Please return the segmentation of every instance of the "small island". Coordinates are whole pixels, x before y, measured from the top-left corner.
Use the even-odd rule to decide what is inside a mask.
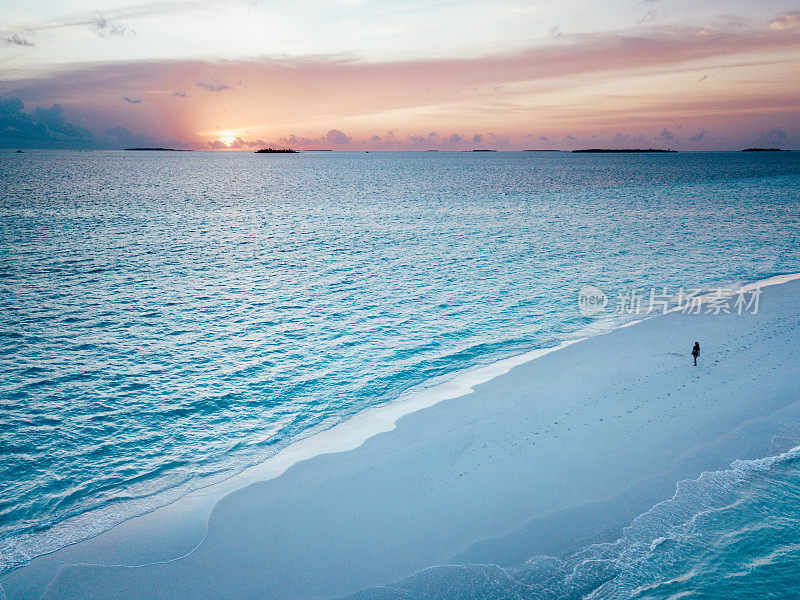
[[[496,150],[492,149],[475,149],[471,151],[474,152],[497,152]]]
[[[279,153],[283,154],[290,153],[298,153],[298,151],[289,148],[283,149],[274,148],[268,147],[270,148],[262,148],[254,152],[258,154],[275,153]]]
[[[753,148],[749,148],[741,150],[741,152],[784,152],[789,150],[785,150],[778,148],[767,148],[755,147]]]
[[[573,153],[673,153],[677,152],[676,150],[668,149],[610,149],[592,148],[590,149],[580,149],[572,150]]]
[[[166,148],[158,147],[136,147],[132,148],[125,148],[124,151],[151,151],[174,152],[190,152],[193,150],[181,149]]]

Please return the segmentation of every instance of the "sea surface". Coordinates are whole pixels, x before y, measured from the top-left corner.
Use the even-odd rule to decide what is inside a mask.
[[[0,574],[41,554],[85,538],[261,462],[296,440],[329,427],[368,407],[389,403],[471,369],[616,325],[628,317],[610,312],[586,317],[577,310],[578,290],[590,283],[613,297],[630,289],[712,288],[800,271],[800,153],[689,153],[633,155],[512,152],[484,153],[307,153],[296,154],[31,151],[21,155],[2,151],[0,163]],[[800,458],[791,453],[681,483],[675,497],[638,518],[617,543],[592,547],[567,559],[532,559],[523,570],[474,575],[481,581],[524,581],[526,587],[452,587],[451,598],[666,597],[715,588],[714,577],[750,573],[778,584],[800,575]],[[758,560],[739,565],[737,544],[762,545]],[[700,547],[697,527],[720,540],[711,555]],[[440,594],[453,582],[448,574],[428,572]],[[597,567],[579,581],[572,576],[583,563]],[[705,507],[688,521],[683,506]]]

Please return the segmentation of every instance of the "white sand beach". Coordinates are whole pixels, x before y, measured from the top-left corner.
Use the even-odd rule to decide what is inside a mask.
[[[361,443],[359,421],[324,433],[328,445],[309,439],[219,490],[206,490],[93,538],[36,559],[1,582],[6,598],[87,599],[333,599],[398,580],[434,565],[479,563],[515,566],[534,555],[561,555],[596,541],[615,539],[631,520],[674,492],[677,481],[727,467],[732,461],[774,455],[795,446],[800,418],[800,280],[763,287],[758,314],[665,314],[575,343],[517,365],[466,394],[436,402],[421,400],[419,409],[396,420],[392,409],[365,418],[385,419],[378,432]],[[698,367],[692,366],[689,353],[695,339],[703,347]],[[315,444],[327,452],[297,462]]]

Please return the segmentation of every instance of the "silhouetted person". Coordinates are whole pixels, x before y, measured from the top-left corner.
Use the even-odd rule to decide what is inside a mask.
[[[697,366],[697,359],[700,353],[700,347],[699,342],[695,341],[694,345],[692,349],[691,354],[694,360],[694,366]]]

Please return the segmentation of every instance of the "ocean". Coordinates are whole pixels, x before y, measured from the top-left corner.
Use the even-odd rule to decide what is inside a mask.
[[[609,311],[593,316],[578,311],[578,291],[590,284],[613,298],[631,289],[712,288],[800,271],[800,153],[690,153],[637,155],[508,152],[486,153],[307,153],[296,154],[33,151],[23,154],[0,151],[0,373],[0,573],[242,471],[296,441],[330,427],[367,408],[396,401],[469,370],[615,326],[630,316]],[[521,588],[457,584],[448,572],[428,571],[425,586],[453,598],[582,597],[605,598],[713,596],[715,577],[740,578],[745,598],[760,577],[779,586],[797,575],[800,469],[794,452],[680,483],[676,496],[636,519],[617,543],[589,547],[569,558],[534,557],[523,569],[483,573],[461,569],[471,581],[522,581]],[[696,527],[720,539],[712,551],[697,542]],[[739,564],[739,544],[758,549],[750,563]],[[776,510],[787,520],[772,522]]]

